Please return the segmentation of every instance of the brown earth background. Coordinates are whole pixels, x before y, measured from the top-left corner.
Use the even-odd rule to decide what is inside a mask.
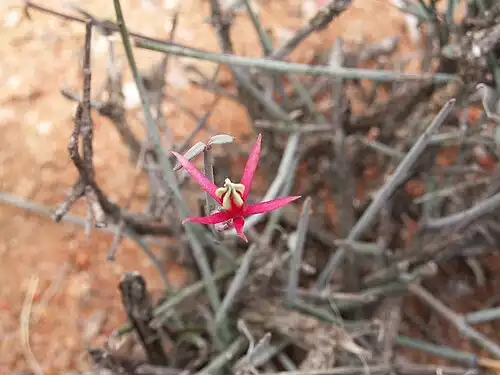
[[[48,373],[88,369],[88,358],[84,355],[86,346],[101,345],[105,338],[125,320],[117,287],[120,276],[126,271],[137,270],[145,275],[152,289],[161,290],[161,281],[141,250],[125,239],[114,262],[107,261],[106,256],[113,238],[111,234],[93,231],[87,237],[83,227],[66,223],[56,224],[50,218],[0,203],[0,372],[29,370],[26,345],[21,340],[21,319],[26,297],[33,280],[38,279],[31,309],[29,332],[31,351],[43,370]],[[18,1],[3,0],[0,5],[0,178],[0,190],[52,207],[62,200],[75,179],[76,172],[68,157],[67,144],[71,129],[74,104],[63,98],[58,90],[62,85],[79,90],[81,81],[77,62],[84,36],[84,26],[32,11],[32,21],[24,19]],[[402,35],[402,48],[410,48],[402,14],[387,0],[355,0],[347,11],[326,30],[310,37],[290,58],[296,61],[306,61],[311,54],[329,47],[336,37],[341,36],[348,42],[375,41],[389,35]],[[95,163],[99,182],[113,200],[124,205],[129,195],[135,169],[128,162],[128,154],[113,126],[95,114]],[[212,27],[205,22],[209,12],[208,1],[184,0],[181,6],[176,42],[218,52],[217,42]],[[151,36],[167,39],[171,21],[173,1],[163,1],[145,8],[139,0],[123,0],[122,4],[129,29]],[[307,20],[300,12],[302,0],[274,0],[259,2],[261,20],[271,31],[276,43]],[[201,116],[208,109],[212,95],[187,84],[181,60],[172,57],[167,78],[168,92]],[[243,109],[232,102],[221,99],[210,121],[210,127],[218,132],[233,134],[239,143],[250,131]],[[260,48],[250,21],[244,14],[236,17],[232,32],[237,54],[250,56],[260,55]],[[170,127],[177,139],[183,139],[197,125],[166,99],[165,110]],[[75,4],[98,16],[114,19],[113,1],[75,0]],[[189,275],[167,251],[160,255],[170,271],[171,282],[179,286],[191,281]],[[97,41],[93,58],[93,89],[97,89],[105,74],[106,52]],[[161,55],[138,50],[136,54],[141,68],[146,68]],[[132,208],[142,209],[147,191],[140,183]],[[65,1],[43,0],[44,6],[71,13]],[[141,114],[137,106],[129,112],[136,131],[142,133],[135,117]],[[83,216],[86,208],[79,202],[70,214]],[[214,65],[196,62],[202,71],[211,72]],[[132,81],[127,71],[124,82],[129,86]],[[227,72],[221,79],[229,79]]]

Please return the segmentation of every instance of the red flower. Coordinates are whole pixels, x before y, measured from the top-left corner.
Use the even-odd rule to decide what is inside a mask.
[[[223,187],[218,187],[200,172],[193,164],[180,154],[173,152],[179,162],[191,176],[208,194],[214,198],[221,207],[220,211],[204,217],[194,217],[186,218],[182,223],[193,222],[205,224],[217,224],[231,221],[237,233],[243,240],[248,241],[244,233],[243,234],[244,217],[256,214],[269,212],[277,209],[301,197],[299,196],[290,196],[278,198],[273,200],[256,204],[246,204],[247,199],[252,183],[255,171],[259,162],[261,147],[261,137],[260,133],[250,154],[243,173],[240,183],[232,183],[227,177]]]

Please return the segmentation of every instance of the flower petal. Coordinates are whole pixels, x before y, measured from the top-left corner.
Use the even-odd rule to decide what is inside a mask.
[[[244,224],[245,222],[243,217],[237,217],[233,219],[233,224],[236,231],[239,237],[243,239],[246,242],[248,242],[248,240],[243,231]]]
[[[221,199],[217,197],[216,192],[218,187],[205,176],[188,160],[183,156],[176,152],[172,152],[172,153],[191,176],[200,186],[205,191],[215,199],[219,203],[221,203]]]
[[[301,196],[289,196],[285,197],[281,197],[273,200],[245,206],[244,211],[244,216],[246,216],[268,212],[275,210],[297,199],[301,198]]]
[[[260,133],[256,142],[253,147],[248,159],[240,182],[246,187],[243,193],[243,199],[245,202],[247,198],[252,185],[253,178],[260,158],[261,148],[261,142],[262,136]]]
[[[199,223],[204,224],[217,224],[229,220],[233,218],[233,216],[230,212],[226,211],[220,211],[222,212],[217,212],[212,214],[208,216],[200,217],[191,217],[184,219],[182,223],[191,222]]]

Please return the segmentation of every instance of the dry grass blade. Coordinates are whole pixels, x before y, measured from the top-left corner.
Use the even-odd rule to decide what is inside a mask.
[[[30,281],[22,309],[20,317],[20,337],[23,350],[25,356],[29,365],[34,373],[38,375],[44,374],[44,373],[39,363],[35,357],[31,349],[30,342],[30,319],[33,301],[36,292],[38,287],[39,279],[37,275],[33,275],[30,279]]]

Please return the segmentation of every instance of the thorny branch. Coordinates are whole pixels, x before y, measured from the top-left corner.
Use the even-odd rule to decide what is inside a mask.
[[[97,184],[95,180],[95,173],[93,163],[93,148],[92,144],[93,130],[93,123],[90,114],[91,77],[90,56],[92,23],[88,22],[86,27],[83,70],[84,74],[84,81],[82,98],[77,107],[74,121],[75,125],[69,141],[68,148],[70,157],[78,171],[79,176],[66,200],[59,205],[54,214],[54,219],[59,222],[78,199],[85,197],[96,226],[101,227],[106,225],[106,221],[110,218],[116,223],[123,221],[125,225],[140,235],[150,234],[172,236],[173,232],[168,226],[149,223],[147,219],[142,218],[141,215],[136,215],[125,212],[117,205],[109,200]],[[80,152],[80,141],[83,146]]]
[[[56,211],[54,215],[55,220],[58,221],[67,213],[73,203],[81,197],[86,196],[89,209],[97,227],[102,227],[106,225],[104,212],[99,198],[104,199],[104,196],[96,186],[94,181],[93,152],[93,125],[90,113],[90,98],[91,74],[90,61],[91,41],[92,25],[88,22],[86,26],[84,59],[83,74],[84,80],[82,100],[77,107],[74,121],[75,125],[69,141],[68,147],[69,155],[78,171],[79,175],[78,179],[73,186],[69,197],[60,206]],[[81,154],[79,148],[81,138],[83,147],[83,157]]]
[[[330,0],[325,6],[321,7],[318,11],[309,21],[305,26],[300,29],[288,40],[280,47],[271,53],[270,57],[277,60],[281,60],[288,55],[304,40],[310,35],[315,32],[326,28],[332,21],[346,10],[350,4],[352,0]]]

